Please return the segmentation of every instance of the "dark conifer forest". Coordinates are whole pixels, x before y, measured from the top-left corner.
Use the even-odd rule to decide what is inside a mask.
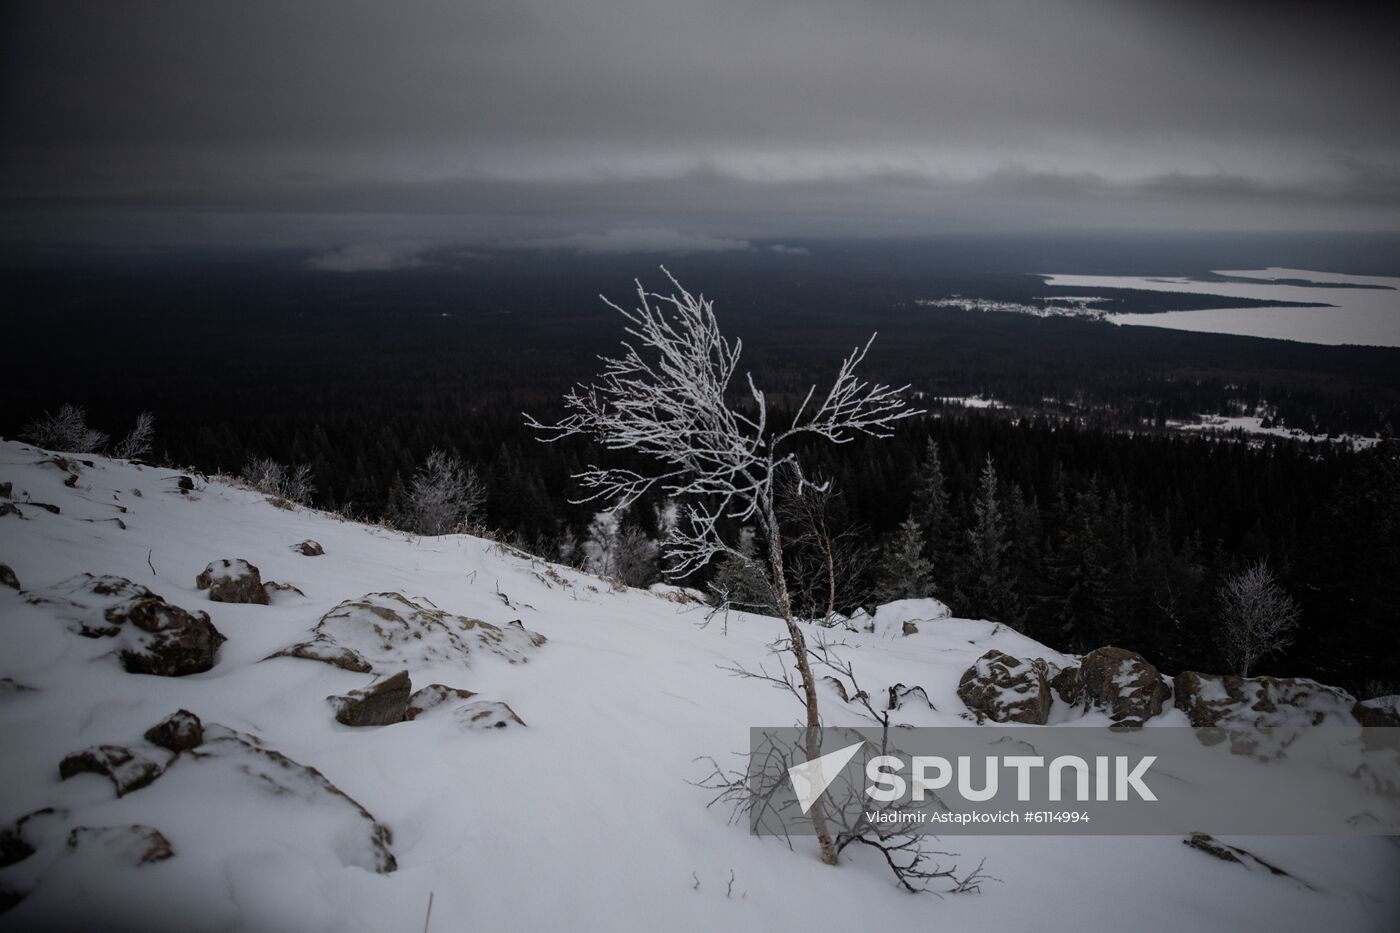
[[[1059,649],[1082,652],[1107,643],[1139,650],[1167,669],[1222,669],[1215,596],[1225,575],[1264,560],[1303,610],[1301,631],[1287,651],[1265,658],[1257,673],[1307,675],[1369,695],[1395,692],[1400,679],[1400,629],[1395,625],[1400,560],[1400,453],[1392,440],[1355,450],[1341,435],[1387,436],[1400,404],[1400,350],[1338,347],[913,306],[916,297],[964,292],[1017,300],[1047,291],[1038,278],[1002,271],[1024,257],[994,257],[986,274],[957,274],[946,256],[922,277],[907,274],[908,256],[883,257],[867,248],[830,267],[784,258],[679,259],[676,269],[715,297],[722,324],[745,342],[748,366],[781,407],[824,378],[850,346],[879,330],[866,369],[880,381],[911,384],[911,397],[927,411],[886,440],[812,448],[809,471],[833,481],[827,520],[859,556],[840,586],[839,611],[866,606],[902,572],[892,555],[918,550],[931,569],[932,593],[958,613],[1003,622]],[[599,504],[581,504],[569,477],[604,454],[577,440],[545,447],[525,426],[521,412],[553,416],[568,385],[588,378],[621,335],[620,320],[592,294],[627,300],[637,260],[499,256],[442,270],[345,276],[307,273],[300,256],[232,254],[159,263],[54,256],[4,272],[5,315],[25,339],[13,352],[1,433],[17,437],[28,418],[67,402],[85,405],[95,425],[116,434],[142,409],[158,419],[154,460],[208,472],[239,473],[254,456],[311,468],[315,505],[367,520],[391,519],[415,470],[432,449],[447,449],[475,468],[487,484],[484,528],[540,556],[571,561]],[[1335,441],[1195,436],[1170,429],[1169,421],[1240,410],[1268,412],[1271,422]],[[656,538],[660,502],[635,507],[628,520]],[[940,401],[980,393],[1005,403],[991,412]],[[1188,307],[1193,295],[1138,298]],[[681,582],[704,589],[714,568]]]

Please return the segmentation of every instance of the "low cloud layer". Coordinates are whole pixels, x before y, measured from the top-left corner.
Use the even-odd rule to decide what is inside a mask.
[[[663,227],[626,227],[598,232],[583,232],[554,237],[537,238],[509,241],[503,245],[520,248],[547,250],[564,250],[585,254],[663,253],[676,254],[703,252],[743,251],[751,248],[747,241],[685,232]]]
[[[120,6],[54,0],[6,4],[0,23],[0,210],[26,213],[23,229],[75,236],[105,229],[253,230],[228,215],[332,217],[309,227],[375,226],[360,243],[436,237],[440,227],[461,238],[591,252],[737,249],[762,238],[1080,228],[1377,230],[1400,228],[1400,119],[1387,98],[1400,73],[1384,23],[1363,8],[1252,3],[991,0],[978,4],[905,0],[715,0],[590,0],[581,4],[417,2],[407,7],[355,0],[220,5],[137,2]],[[405,261],[360,247],[322,257],[329,270]]]

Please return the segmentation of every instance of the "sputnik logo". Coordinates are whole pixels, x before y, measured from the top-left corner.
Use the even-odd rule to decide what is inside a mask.
[[[805,815],[866,742],[863,740],[838,750],[789,768],[788,773],[803,814]]]

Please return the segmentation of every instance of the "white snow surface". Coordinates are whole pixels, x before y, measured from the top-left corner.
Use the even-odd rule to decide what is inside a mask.
[[[0,516],[0,556],[27,590],[40,590],[83,572],[124,576],[186,609],[206,611],[226,638],[213,670],[176,679],[127,674],[111,654],[111,640],[80,638],[47,607],[0,586],[0,676],[37,689],[0,691],[0,825],[47,805],[66,808],[66,819],[37,821],[41,853],[0,871],[0,884],[36,888],[0,920],[0,930],[40,929],[43,916],[87,917],[88,929],[346,931],[421,930],[432,894],[431,930],[650,930],[1083,929],[1085,916],[1130,918],[1135,930],[1383,930],[1400,915],[1400,848],[1384,838],[1232,838],[1308,883],[1309,887],[1215,860],[1170,837],[943,837],[941,846],[998,878],[976,894],[938,898],[901,893],[875,853],[849,853],[837,869],[819,863],[813,845],[753,837],[688,781],[703,777],[702,754],[736,767],[751,725],[791,725],[801,712],[782,690],[729,676],[719,665],[759,666],[780,629],[772,619],[731,612],[727,625],[701,625],[705,609],[641,590],[613,592],[598,578],[532,561],[473,536],[411,537],[304,509],[279,510],[258,493],[213,480],[182,496],[172,471],[95,458],[73,487],[31,447],[0,442],[0,481],[11,481],[24,518]],[[310,635],[320,618],[343,600],[392,591],[505,629],[514,619],[548,638],[521,663],[476,650],[469,665],[421,653],[409,668],[415,689],[437,683],[476,691],[475,703],[507,703],[528,726],[469,730],[459,712],[369,729],[337,724],[324,698],[367,686],[374,677],[303,659],[265,657]],[[107,779],[86,774],[59,781],[63,755],[95,744],[136,744],[145,730],[182,707],[320,772],[391,831],[397,870],[383,875],[365,866],[364,823],[344,806],[284,801],[228,767],[176,763],[155,783],[117,799]],[[909,703],[896,721],[963,726],[956,686],[963,671],[990,648],[1061,663],[1065,657],[988,621],[932,617],[938,606],[894,607],[875,618],[919,618],[919,636],[842,631],[843,653],[873,696],[894,683],[924,686],[937,711]],[[212,603],[193,581],[210,560],[239,557],[304,591],[307,599],[270,606]],[[140,866],[62,844],[70,826],[153,826],[169,838],[175,857]],[[828,723],[858,725],[860,717],[826,693]],[[326,556],[305,558],[291,548],[309,537],[323,543]],[[26,498],[61,506],[59,515],[23,504]],[[1151,723],[1185,723],[1175,710]]]
[[[1400,347],[1400,277],[1354,275],[1275,267],[1259,270],[1218,270],[1215,274],[1251,281],[1207,282],[1181,277],[1158,277],[1046,274],[1045,283],[1054,287],[1113,288],[1205,294],[1295,303],[1320,303],[1328,307],[1267,307],[1208,309],[1154,313],[1115,313],[1107,316],[1114,324],[1146,326],[1283,339],[1327,345],[1353,344]],[[1291,284],[1295,281],[1314,283],[1309,285]]]

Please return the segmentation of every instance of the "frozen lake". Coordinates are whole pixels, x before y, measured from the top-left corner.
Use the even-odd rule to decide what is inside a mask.
[[[1202,281],[1186,278],[1047,274],[1047,285],[1087,288],[1116,288],[1217,295],[1270,301],[1325,303],[1331,307],[1273,307],[1209,309],[1146,314],[1110,314],[1108,319],[1119,324],[1285,339],[1321,344],[1348,344],[1400,347],[1400,278],[1352,275],[1273,267],[1262,270],[1220,270],[1214,274],[1253,281],[1231,282]],[[1304,280],[1312,284],[1285,284],[1282,280]]]

